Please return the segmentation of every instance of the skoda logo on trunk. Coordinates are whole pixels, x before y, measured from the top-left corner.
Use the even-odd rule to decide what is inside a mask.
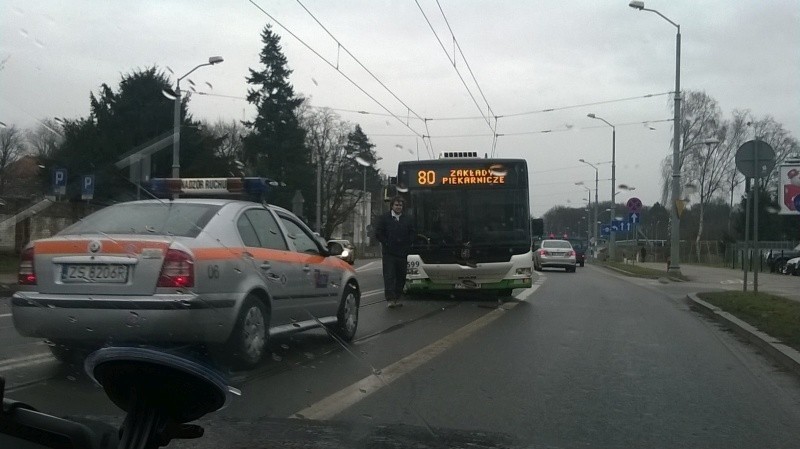
[[[88,246],[88,250],[92,253],[96,253],[100,251],[101,247],[101,243],[97,240],[94,240],[90,242]]]

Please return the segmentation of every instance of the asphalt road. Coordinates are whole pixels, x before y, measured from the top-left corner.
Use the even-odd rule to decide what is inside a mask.
[[[228,407],[200,421],[208,428],[204,439],[177,443],[175,447],[223,447],[227,444],[260,445],[286,434],[274,430],[307,421],[281,419],[289,417],[351,423],[360,436],[401,424],[447,448],[455,437],[445,429],[480,431],[482,436],[504,435],[520,447],[708,447],[731,448],[797,447],[800,436],[800,380],[782,371],[755,349],[688,308],[683,298],[700,285],[625,278],[590,265],[573,274],[549,270],[540,275],[534,289],[519,290],[498,308],[496,302],[445,297],[426,297],[407,302],[401,309],[387,309],[382,300],[379,262],[360,268],[364,293],[359,331],[355,343],[342,348],[319,330],[271,342],[273,357],[254,371],[229,373],[229,381],[243,391]],[[120,412],[76,367],[58,365],[52,360],[8,370],[18,379],[9,396],[53,413],[119,420]],[[0,338],[18,345],[2,349],[3,363],[46,351],[46,346],[14,336],[8,318],[0,318]]]

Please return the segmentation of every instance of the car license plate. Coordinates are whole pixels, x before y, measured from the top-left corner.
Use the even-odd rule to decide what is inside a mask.
[[[62,282],[68,283],[92,282],[97,283],[126,283],[128,278],[128,266],[126,265],[74,264],[62,265],[61,278]]]
[[[481,287],[481,284],[472,282],[467,282],[463,283],[457,283],[454,285],[455,289],[477,289]]]

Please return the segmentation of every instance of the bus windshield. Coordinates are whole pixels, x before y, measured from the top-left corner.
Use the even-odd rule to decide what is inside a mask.
[[[526,204],[527,202],[526,189],[513,189],[496,190],[434,190],[424,189],[411,191],[410,207],[418,237],[416,244],[440,246],[462,245],[468,242],[474,245],[488,244],[493,245],[501,244],[512,245],[529,244],[530,236]]]

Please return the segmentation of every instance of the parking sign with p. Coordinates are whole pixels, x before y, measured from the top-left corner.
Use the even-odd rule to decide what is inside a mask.
[[[66,195],[67,175],[67,170],[63,168],[57,168],[53,170],[53,191],[55,195]]]
[[[95,180],[94,175],[84,175],[82,179],[82,200],[89,200],[93,199]]]

